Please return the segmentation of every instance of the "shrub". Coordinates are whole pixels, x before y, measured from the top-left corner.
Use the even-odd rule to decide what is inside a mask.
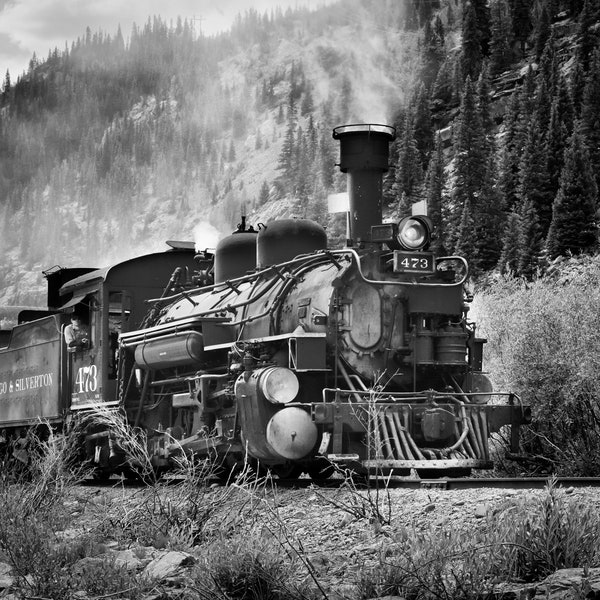
[[[483,530],[462,529],[448,526],[444,530],[404,528],[397,532],[390,545],[383,549],[378,566],[361,572],[357,586],[360,598],[364,599],[397,595],[410,600],[430,600],[442,598],[457,600],[480,600],[498,597],[493,588],[495,582],[519,579],[529,582],[539,581],[560,568],[585,567],[597,564],[600,559],[600,519],[596,509],[571,498],[552,481],[539,497],[532,494],[508,502],[495,514],[491,514]]]
[[[362,572],[357,585],[360,598],[364,599],[397,595],[412,600],[425,600],[443,598],[471,600],[482,597],[490,576],[490,568],[499,550],[471,532],[449,528],[443,531],[437,530],[417,530],[413,528],[403,528],[396,534],[393,545],[384,550],[379,563],[374,569]]]
[[[11,564],[22,589],[28,591],[28,596],[61,600],[72,597],[73,591],[84,590],[94,594],[100,591],[117,592],[123,590],[136,590],[135,594],[127,593],[128,597],[132,599],[141,597],[142,584],[136,577],[117,567],[109,561],[98,562],[79,571],[73,568],[81,559],[86,558],[97,544],[97,538],[92,534],[82,534],[75,540],[61,540],[56,532],[63,530],[70,518],[56,494],[43,503],[39,503],[40,482],[35,479],[25,483],[3,483],[0,487],[0,551],[4,559]]]
[[[576,501],[556,486],[556,481],[550,481],[540,499],[536,500],[529,496],[517,500],[506,508],[491,524],[491,528],[495,533],[500,549],[498,573],[505,577],[516,577],[529,581],[537,581],[559,569],[595,565],[600,557],[600,548],[597,543],[600,538],[600,520],[596,508]]]
[[[264,537],[258,533],[253,535],[236,535],[226,540],[218,540],[209,545],[205,550],[203,562],[195,572],[195,585],[202,598],[210,598],[216,600],[300,600],[315,597],[301,576],[298,562],[291,553],[285,552],[282,545],[273,536]]]
[[[532,409],[533,423],[524,439],[524,452],[552,467],[557,474],[599,475],[600,470],[600,379],[597,375],[600,368],[600,258],[586,257],[570,263],[570,269],[565,269],[559,277],[549,277],[530,282],[512,278],[504,278],[478,294],[474,309],[480,325],[480,334],[489,339],[486,349],[486,368],[491,372],[496,388],[517,392]]]

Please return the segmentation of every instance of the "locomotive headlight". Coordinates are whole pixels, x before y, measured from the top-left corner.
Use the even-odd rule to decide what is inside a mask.
[[[429,220],[425,217],[421,216],[411,216],[403,219],[398,226],[398,230],[397,239],[402,248],[406,250],[413,251],[420,250],[424,248],[429,244],[431,235],[431,228]]]
[[[259,386],[262,393],[267,400],[275,404],[286,404],[294,400],[299,390],[299,383],[297,377],[293,371],[283,367],[269,367],[261,373],[259,381]]]

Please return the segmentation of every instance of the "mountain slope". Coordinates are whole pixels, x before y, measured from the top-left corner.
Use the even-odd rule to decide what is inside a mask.
[[[22,273],[35,273],[54,264],[100,266],[125,257],[164,247],[165,239],[193,237],[195,227],[207,222],[224,235],[233,230],[242,212],[253,210],[266,183],[270,198],[283,212],[296,213],[303,194],[283,181],[280,159],[287,131],[305,143],[309,170],[328,171],[318,185],[321,202],[337,180],[334,173],[335,149],[330,136],[331,128],[346,121],[387,120],[404,99],[400,90],[409,88],[417,59],[417,35],[400,31],[401,11],[391,2],[386,3],[383,11],[370,12],[366,4],[357,0],[311,12],[298,10],[266,17],[251,11],[238,21],[230,33],[213,38],[198,36],[186,21],[170,28],[156,18],[133,30],[130,40],[89,32],[66,52],[52,51],[45,62],[33,62],[28,74],[4,92],[0,125],[2,129],[0,199],[3,228],[0,246],[3,268],[0,278],[0,304],[43,304],[42,279]],[[214,245],[215,240],[204,239],[199,244]]]

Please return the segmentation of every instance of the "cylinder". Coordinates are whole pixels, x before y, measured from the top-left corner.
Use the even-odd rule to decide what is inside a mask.
[[[305,219],[282,219],[268,223],[259,233],[257,241],[257,262],[259,269],[289,261],[299,255],[326,249],[327,245],[327,238],[324,228],[316,222]]]
[[[243,276],[256,268],[256,252],[257,232],[240,232],[228,236],[220,241],[215,250],[215,262],[214,266],[215,276],[215,283],[221,283],[225,281]]]
[[[450,326],[437,333],[435,347],[435,358],[438,363],[453,365],[464,365],[466,362],[466,349],[467,335],[459,326]]]
[[[145,342],[137,346],[135,350],[135,360],[138,366],[155,369],[161,369],[179,366],[199,365],[202,363],[204,346],[202,333],[193,331],[188,333],[174,335],[159,339]]]

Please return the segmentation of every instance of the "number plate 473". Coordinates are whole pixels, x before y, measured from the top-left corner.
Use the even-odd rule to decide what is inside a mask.
[[[433,253],[422,253],[424,252],[415,253],[398,251],[394,251],[394,272],[399,273],[414,273],[431,274],[435,272],[435,259]]]
[[[75,393],[94,392],[98,390],[98,373],[96,365],[92,365],[79,368],[76,373],[73,392]]]

